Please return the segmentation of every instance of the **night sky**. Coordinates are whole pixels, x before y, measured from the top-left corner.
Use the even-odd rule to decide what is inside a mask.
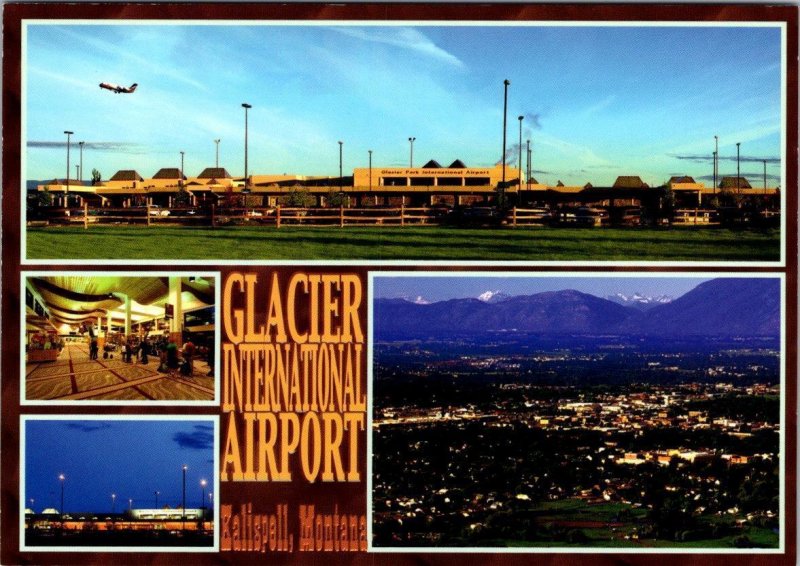
[[[59,509],[61,493],[59,474],[64,474],[64,512],[110,512],[112,507],[112,493],[116,495],[115,511],[120,512],[128,509],[129,499],[133,499],[133,508],[154,508],[155,492],[159,490],[158,505],[180,508],[182,499],[182,466],[186,464],[186,508],[198,508],[202,497],[201,479],[207,480],[206,501],[214,488],[214,424],[212,420],[91,420],[87,419],[33,420],[24,423],[24,506],[40,513],[45,507]]]

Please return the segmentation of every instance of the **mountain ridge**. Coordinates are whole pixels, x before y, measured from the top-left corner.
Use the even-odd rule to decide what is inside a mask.
[[[440,336],[510,330],[535,333],[568,334],[616,333],[622,335],[641,335],[670,337],[699,335],[706,336],[778,336],[780,332],[780,281],[776,278],[719,278],[702,283],[679,298],[644,310],[571,289],[508,297],[496,302],[482,300],[478,298],[454,299],[427,304],[419,304],[393,299],[376,299],[374,305],[375,338],[380,340],[406,336]]]

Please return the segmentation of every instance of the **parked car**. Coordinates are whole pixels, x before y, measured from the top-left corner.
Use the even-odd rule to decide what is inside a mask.
[[[159,206],[151,205],[149,208],[149,215],[154,216],[165,217],[170,215],[170,211]]]
[[[588,207],[579,207],[575,212],[574,217],[577,224],[584,226],[591,226],[595,227],[600,226],[608,218],[608,214],[605,210]]]
[[[502,219],[498,211],[495,207],[479,206],[470,206],[454,210],[454,218],[456,223],[463,226],[477,227],[480,226],[494,226],[499,225]]]

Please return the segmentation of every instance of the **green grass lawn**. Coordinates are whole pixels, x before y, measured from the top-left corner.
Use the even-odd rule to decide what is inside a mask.
[[[78,226],[27,228],[27,259],[193,259],[365,260],[592,261],[596,260],[649,261],[778,261],[780,257],[780,236],[778,231],[735,231],[714,228],[632,229],[550,228],[485,228],[471,229],[429,226],[383,227],[307,227],[239,226],[210,228],[206,227],[95,225],[86,230]]]

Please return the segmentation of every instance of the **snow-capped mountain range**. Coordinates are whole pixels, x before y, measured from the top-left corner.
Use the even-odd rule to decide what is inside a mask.
[[[605,297],[608,300],[624,306],[628,306],[643,310],[647,310],[656,306],[671,303],[675,298],[667,295],[649,296],[635,291],[632,295],[628,295],[621,293],[617,293],[613,295],[609,295]]]

